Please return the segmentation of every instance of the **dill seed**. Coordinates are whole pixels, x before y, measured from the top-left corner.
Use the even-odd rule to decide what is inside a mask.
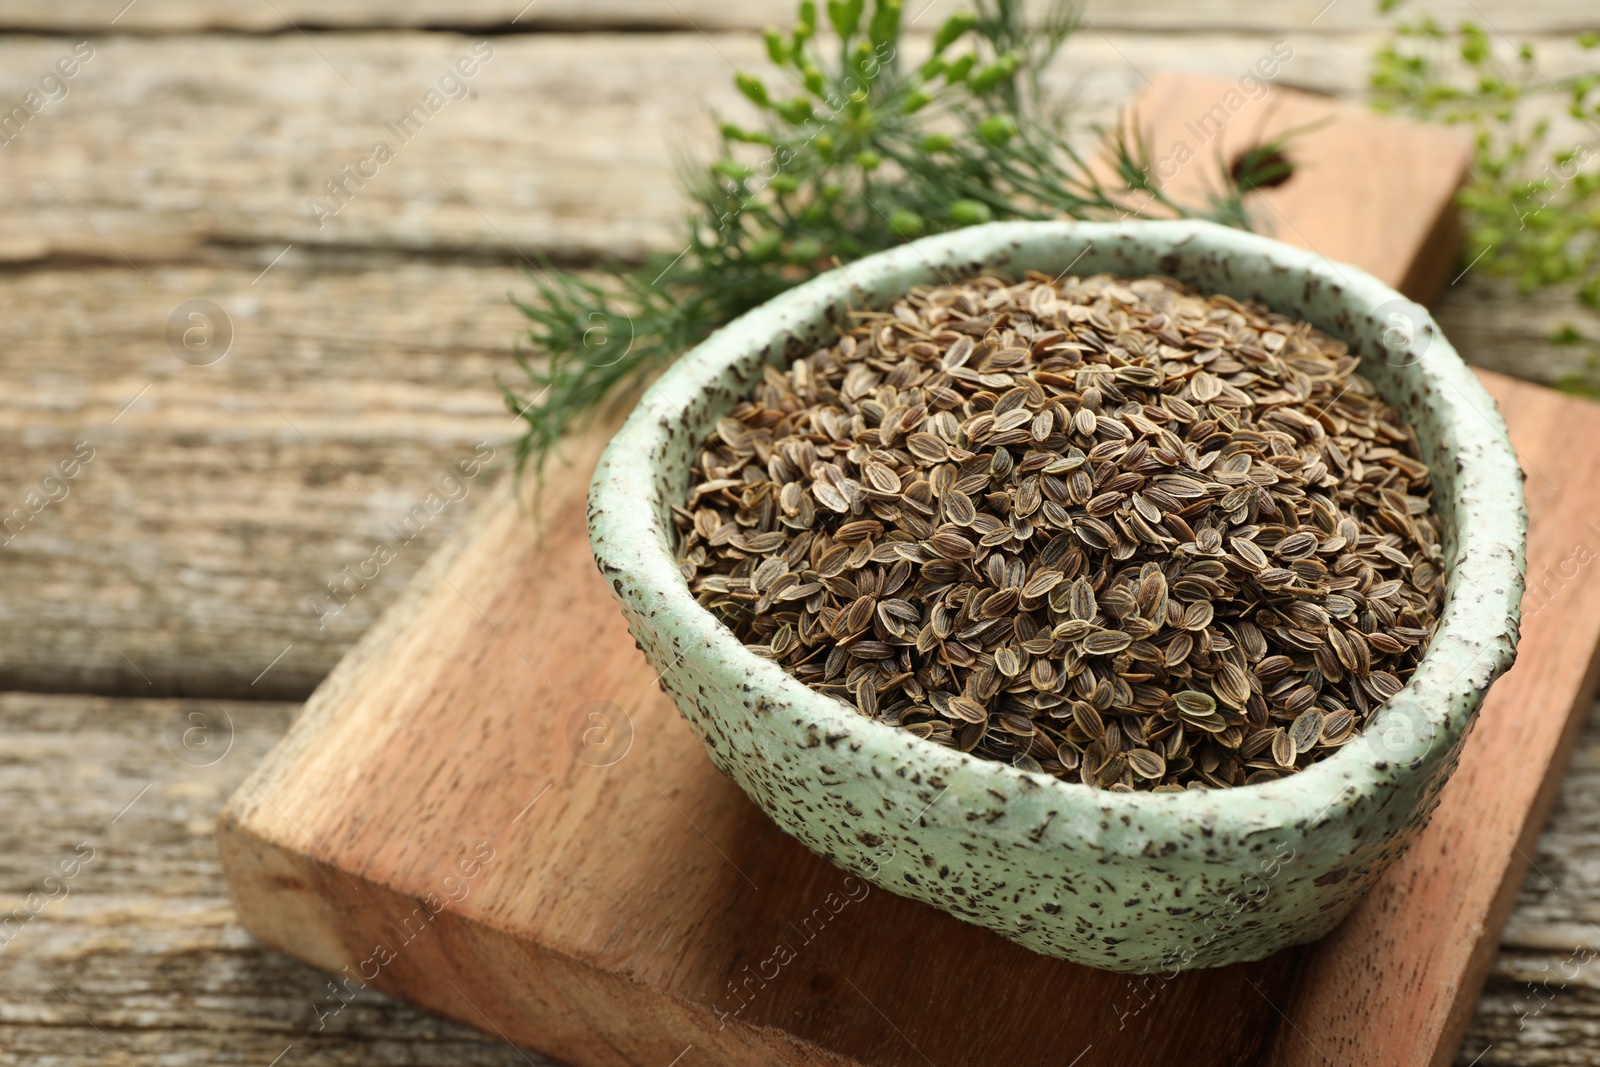
[[[1346,346],[1307,324],[1222,296],[1204,297],[1163,278],[1028,276],[1017,284],[994,276],[913,291],[886,311],[862,312],[834,344],[764,376],[703,442],[683,505],[674,508],[681,570],[695,596],[744,642],[816,690],[935,744],[1111,790],[1168,790],[1257,784],[1297,771],[1348,742],[1410,676],[1437,626],[1446,577],[1429,481],[1414,432],[1359,374]]]

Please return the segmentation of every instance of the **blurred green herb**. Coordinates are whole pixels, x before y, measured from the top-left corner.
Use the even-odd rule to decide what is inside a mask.
[[[651,256],[642,266],[607,265],[595,277],[547,268],[530,274],[534,298],[519,304],[531,328],[516,357],[527,383],[502,387],[508,406],[528,423],[517,460],[541,468],[563,435],[605,404],[630,398],[653,374],[733,318],[831,266],[930,233],[998,219],[1113,218],[1144,211],[1248,225],[1241,190],[1270,183],[1282,161],[1281,144],[1263,147],[1243,169],[1223,170],[1205,204],[1177,204],[1151,176],[1149,152],[1129,122],[1111,140],[1109,180],[1069,142],[1071,114],[1041,84],[1046,69],[1074,29],[1072,0],[1053,0],[1040,23],[1024,23],[1021,0],[976,0],[974,8],[948,17],[934,34],[930,56],[913,67],[901,52],[904,41],[901,0],[829,0],[822,13],[833,34],[821,37],[817,4],[804,0],[790,32],[766,31],[767,54],[785,77],[781,89],[743,72],[735,84],[762,116],[756,129],[723,122],[719,149],[710,165],[681,164],[682,182],[692,203],[682,253]]]
[[[1570,283],[1586,304],[1600,307],[1600,170],[1591,165],[1600,149],[1600,72],[1551,79],[1544,74],[1531,43],[1512,44],[1501,35],[1468,20],[1449,30],[1428,15],[1397,23],[1394,38],[1377,51],[1369,82],[1376,107],[1470,129],[1477,146],[1468,181],[1459,195],[1466,229],[1465,260],[1472,268],[1514,278],[1524,291]],[[1589,33],[1577,37],[1584,50],[1600,46],[1600,35]],[[1553,125],[1550,113],[1563,111],[1569,122]],[[1381,11],[1399,7],[1399,2],[1380,0]]]
[[[1587,358],[1579,366],[1568,369],[1559,375],[1555,384],[1562,391],[1594,399],[1600,399],[1600,341],[1585,335],[1572,323],[1564,323],[1546,338],[1551,344],[1560,347],[1578,347],[1588,350]]]

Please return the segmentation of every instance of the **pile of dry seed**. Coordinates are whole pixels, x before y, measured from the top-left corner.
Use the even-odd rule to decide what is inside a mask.
[[[1200,297],[1167,278],[1029,277],[1017,285],[992,276],[911,293],[886,312],[865,313],[839,342],[766,377],[714,430],[697,462],[686,506],[676,508],[681,570],[696,596],[746,643],[813,688],[937,744],[1113,790],[1221,787],[1268,781],[1305,767],[1355,736],[1377,706],[1403,686],[1429,642],[1445,596],[1438,527],[1414,433],[1359,374],[1346,346],[1308,325],[1222,296]]]

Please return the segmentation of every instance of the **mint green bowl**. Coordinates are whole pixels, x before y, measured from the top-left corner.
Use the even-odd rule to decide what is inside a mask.
[[[1201,222],[1094,223],[998,223],[927,238],[823,275],[738,319],[684,357],[651,388],[607,449],[590,488],[589,525],[593,553],[647,658],[712,758],[783,830],[835,863],[893,892],[921,900],[1044,954],[1119,971],[1204,967],[1255,959],[1328,933],[1426,823],[1490,683],[1511,665],[1517,640],[1526,524],[1522,476],[1494,404],[1424,310],[1359,270],[1274,241]],[[783,363],[831,341],[844,310],[862,300],[884,304],[912,287],[985,271],[1062,273],[1163,274],[1310,321],[1349,342],[1367,376],[1418,432],[1446,535],[1447,601],[1441,625],[1413,677],[1356,740],[1300,773],[1264,785],[1171,794],[1111,793],[962,754],[866,718],[747,650],[723,624],[695,602],[675,564],[669,506],[683,499],[697,445],[769,363]]]

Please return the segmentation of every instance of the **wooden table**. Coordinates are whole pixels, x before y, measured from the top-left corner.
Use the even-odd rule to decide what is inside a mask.
[[[518,267],[538,250],[569,261],[669,245],[679,211],[668,140],[707,143],[706,104],[737,113],[730,66],[761,68],[760,25],[790,20],[788,0],[725,6],[706,0],[410,0],[391,2],[136,0],[13,0],[0,14],[0,102],[8,109],[83,39],[94,53],[0,153],[0,516],[24,509],[0,543],[0,813],[0,908],[24,909],[0,938],[0,1064],[18,1063],[499,1064],[538,1062],[497,1041],[364,991],[334,1014],[325,975],[255,947],[233,921],[210,838],[218,805],[281,733],[306,695],[485,490],[446,503],[337,615],[326,615],[325,585],[355,566],[485,440],[504,458],[515,429],[491,385],[519,325],[505,292],[527,289]],[[1585,734],[1458,1062],[1465,1064],[1589,1064],[1600,1047],[1600,972],[1584,961],[1600,946],[1600,725]],[[1295,48],[1284,82],[1353,95],[1380,31],[1367,2],[1301,3],[1153,0],[1132,13],[1093,8],[1061,71],[1102,112],[1162,65],[1237,74],[1280,38]],[[1600,319],[1559,293],[1526,298],[1470,272],[1446,294],[1440,318],[1471,361],[1549,381],[1590,356],[1546,340],[1563,323],[1600,336]],[[494,50],[467,86],[321,226],[306,201],[367,155],[386,129],[480,41]],[[1551,33],[1600,24],[1587,1],[1462,3],[1462,12],[1541,43],[1541,62],[1564,70],[1575,58]],[[220,361],[180,360],[167,341],[200,299],[224,308],[233,337]],[[94,451],[70,479],[51,474],[83,441]]]

